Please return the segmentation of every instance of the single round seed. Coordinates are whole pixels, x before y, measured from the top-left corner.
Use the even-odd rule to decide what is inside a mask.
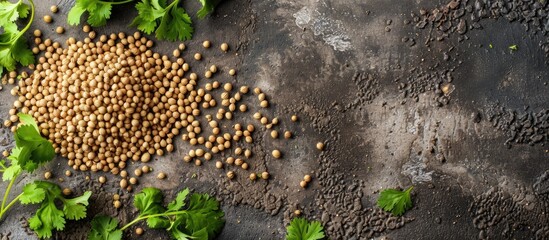
[[[128,176],[128,174],[126,170],[122,170],[120,173],[120,176],[124,178]]]
[[[241,165],[242,169],[247,170],[249,167],[248,163],[244,163]]]
[[[143,165],[141,169],[143,173],[147,173],[151,171],[150,167],[146,165],[144,167]]]
[[[202,55],[199,53],[195,53],[194,58],[194,59],[199,61],[200,59],[201,61]]]
[[[211,46],[211,42],[207,40],[205,40],[202,45],[203,45],[204,48],[209,48]]]
[[[230,172],[226,172],[228,173],[226,174],[229,179],[233,179],[235,177],[235,173],[232,171],[228,171]]]
[[[304,181],[308,183],[312,181],[312,177],[309,175],[305,175],[304,177]]]
[[[278,138],[278,131],[274,130],[272,130],[271,133],[271,137],[274,139]]]
[[[260,106],[264,108],[266,108],[270,105],[269,104],[267,100],[263,100],[262,102],[261,100]]]
[[[125,188],[128,186],[128,181],[126,179],[122,179],[120,182],[120,187],[124,189]]]
[[[178,49],[182,51],[186,49],[186,45],[184,43],[180,43],[182,44],[179,44]]]
[[[142,155],[141,156],[141,162],[146,162],[150,161],[151,157],[151,155],[147,152]]]
[[[68,196],[72,194],[72,190],[68,188],[64,188],[62,192],[64,194],[62,195]]]
[[[37,29],[36,30],[35,29],[33,33],[34,35],[34,36],[38,38],[39,37],[41,37],[42,33],[41,34],[41,30]]]
[[[232,90],[233,87],[231,83],[226,83],[224,86],[224,90],[228,92]]]
[[[217,71],[217,66],[215,65],[211,65],[209,69],[212,73],[216,73]]]
[[[90,26],[86,24],[87,25],[84,25],[82,29],[84,31],[82,32],[89,33],[91,31],[91,27]]]
[[[105,183],[106,181],[106,177],[102,176],[100,176],[98,180],[99,180],[100,183]]]
[[[114,207],[118,209],[119,208],[122,206],[120,201],[119,200],[115,200],[113,203]]]
[[[300,216],[302,212],[300,212],[302,211],[298,209],[294,211],[294,213],[296,216]]]
[[[59,26],[56,28],[56,33],[61,34],[63,34],[65,30],[63,27]]]
[[[179,55],[181,54],[179,49],[175,49],[175,51],[174,49],[172,55],[177,58],[177,57],[181,56]]]
[[[220,49],[224,52],[227,52],[229,47],[227,43],[223,43],[220,45]]]
[[[249,179],[253,181],[257,179],[257,174],[255,173],[251,173],[249,177]]]
[[[239,106],[239,110],[242,112],[246,112],[247,110],[247,105],[243,104]]]
[[[268,172],[264,172],[261,174],[261,178],[265,180],[269,179],[270,176]]]
[[[137,184],[137,178],[133,177],[129,179],[130,184],[134,185]]]
[[[209,70],[205,72],[204,76],[207,78],[211,78],[212,76],[212,72]]]
[[[296,115],[292,115],[291,117],[291,121],[295,122],[298,121],[298,117]]]
[[[68,170],[66,170],[65,173],[66,176],[69,177],[72,175],[72,172]]]
[[[51,23],[53,20],[51,16],[49,15],[44,15],[43,18],[44,22],[49,23]]]
[[[284,136],[284,138],[289,139],[292,137],[292,133],[289,131],[285,131]]]
[[[195,165],[197,166],[201,166],[202,163],[201,160],[197,159],[195,161]]]
[[[229,75],[233,76],[236,75],[236,70],[234,69],[230,69],[229,71]]]
[[[159,174],[158,172],[157,178],[160,179],[165,179],[166,178],[166,174],[164,172],[160,172]]]
[[[247,86],[241,86],[240,88],[240,92],[244,94],[248,93],[249,91],[249,87]]]
[[[118,194],[114,194],[113,196],[113,200],[115,200],[115,201],[120,199],[120,195]]]
[[[307,186],[307,182],[306,181],[302,181],[301,180],[300,185],[302,188],[306,188]]]
[[[44,177],[46,179],[50,179],[52,177],[52,173],[50,171],[46,171],[48,172],[45,172]]]
[[[57,13],[58,11],[58,6],[57,5],[53,5],[50,7],[50,11],[53,13]]]
[[[137,235],[141,235],[145,232],[144,231],[143,229],[139,227],[138,229],[137,227],[135,231]]]
[[[317,149],[322,151],[324,148],[324,143],[320,142],[319,141],[316,145],[316,147]]]
[[[216,161],[216,168],[220,169],[223,168],[223,163],[220,161]]]
[[[278,150],[274,150],[272,151],[272,155],[274,158],[278,158],[277,159],[281,157],[281,152]]]

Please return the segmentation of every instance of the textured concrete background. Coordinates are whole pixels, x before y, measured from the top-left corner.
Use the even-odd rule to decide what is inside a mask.
[[[201,49],[200,43],[208,38],[215,46],[224,41],[231,45],[231,54],[205,53],[206,60],[192,67],[200,70],[213,62],[224,69],[237,68],[237,78],[220,77],[219,81],[262,88],[272,103],[267,114],[282,118],[281,128],[292,130],[296,136],[292,141],[273,141],[267,134],[254,136],[259,142],[253,146],[255,166],[271,172],[271,181],[251,183],[244,172],[231,182],[211,161],[199,167],[181,162],[182,155],[191,148],[178,138],[176,151],[151,162],[156,171],[166,171],[168,179],[160,182],[151,174],[141,178],[139,187],[154,186],[165,190],[168,197],[185,187],[212,194],[222,201],[228,223],[218,239],[282,239],[293,211],[299,207],[307,218],[322,220],[330,239],[361,239],[385,237],[389,239],[549,239],[548,216],[549,170],[548,131],[549,72],[547,66],[549,47],[549,8],[545,1],[407,1],[397,0],[285,1],[228,1],[221,4],[211,18],[194,21],[196,32],[183,55],[188,58]],[[94,189],[88,221],[98,212],[114,216],[125,222],[136,213],[131,208],[132,195],[118,190],[118,177],[107,175],[108,184],[101,186],[95,181],[101,174],[76,172],[59,185],[74,188],[77,194],[87,189]],[[414,208],[400,218],[391,217],[375,207],[379,189],[414,185]],[[72,5],[71,1],[39,1],[37,10],[40,17],[53,4],[58,4],[61,11],[54,16],[55,22],[50,26],[36,20],[35,26],[53,39],[62,41],[69,36],[84,36],[79,27],[69,27],[63,36],[52,32],[57,25],[67,26],[64,16]],[[0,234],[11,239],[31,239],[35,237],[21,224],[31,215],[32,209],[18,206],[0,224]],[[128,26],[136,13],[132,7],[117,7],[106,27],[94,29],[100,34],[122,31],[130,33],[137,29]],[[66,159],[59,158],[17,183],[17,188],[51,170],[59,178],[67,168]],[[56,234],[55,239],[84,239],[90,227],[86,221],[68,223],[67,232]],[[0,93],[0,118],[5,119],[14,98],[5,90]],[[157,42],[156,51],[168,54],[180,43]],[[124,209],[114,209],[111,204],[112,194],[123,193]],[[306,191],[298,186],[304,174],[311,174],[315,179]],[[284,151],[284,159],[275,161],[268,155],[274,146]],[[143,238],[168,239],[162,232],[147,229]],[[2,128],[2,148],[9,148],[11,140],[9,130]],[[200,7],[194,0],[182,3],[191,14]],[[321,153],[313,147],[317,141],[326,141],[326,151]],[[512,20],[513,11],[520,17],[534,12],[534,18]],[[296,123],[288,121],[291,114],[297,114],[301,120]],[[251,121],[249,116],[237,116],[236,121]],[[133,231],[127,231],[126,239],[135,239]],[[518,45],[518,52],[507,49],[512,44]],[[141,165],[128,165],[129,171]],[[441,92],[442,87],[448,87],[448,93]],[[542,25],[536,32],[536,21]]]

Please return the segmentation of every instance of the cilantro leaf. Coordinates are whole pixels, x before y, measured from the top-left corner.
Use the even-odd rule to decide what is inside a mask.
[[[2,34],[0,34],[0,75],[5,71],[3,70],[11,71],[15,70],[17,63],[26,66],[34,62],[34,57],[26,42],[25,38],[22,38],[23,34],[28,30],[34,18],[34,3],[30,0],[30,6],[20,1],[16,3],[11,3],[7,1],[0,1],[0,25],[3,29]],[[26,18],[29,14],[29,8],[30,10],[30,18],[26,26],[20,31],[15,22],[21,18]]]
[[[4,170],[2,177],[2,180],[5,181],[10,181],[22,171],[21,167],[19,165],[15,164],[12,163],[12,165]]]
[[[36,129],[36,132],[40,132],[40,131],[36,122],[32,116],[28,114],[19,113],[17,116],[18,116],[20,122],[24,125],[30,125]]]
[[[76,2],[69,12],[67,17],[67,21],[69,25],[76,25],[80,24],[81,16],[86,12],[88,12],[88,17],[87,21],[91,26],[96,27],[105,25],[107,20],[110,19],[111,14],[112,6],[131,2],[134,0],[115,1],[91,0],[76,0]]]
[[[91,196],[91,192],[90,191],[86,191],[83,195],[72,199],[68,199],[64,201],[64,206],[63,211],[67,219],[76,220],[78,220],[86,217],[86,206],[88,206],[88,200]]]
[[[55,155],[55,151],[52,144],[46,139],[41,136],[37,125],[30,115],[24,114],[19,114],[20,121],[24,124],[18,127],[14,136],[17,146],[12,153],[13,157],[11,158],[12,162],[16,161],[19,166],[25,170],[31,172],[35,170],[40,165],[53,159]]]
[[[180,41],[191,39],[194,30],[191,25],[192,23],[191,19],[183,8],[178,7],[179,0],[175,0],[166,7],[166,1],[158,0],[143,0],[135,6],[139,13],[137,17],[132,22],[131,26],[136,26],[139,30],[149,34],[154,31],[158,40],[167,40],[171,41],[182,40]]]
[[[46,193],[43,188],[38,188],[36,184],[26,184],[23,189],[23,193],[20,198],[21,203],[24,204],[34,204],[42,202],[45,198],[46,197]]]
[[[198,1],[202,4],[202,8],[197,12],[197,17],[200,19],[204,18],[207,14],[211,13],[214,9],[222,0],[200,0]]]
[[[122,240],[122,231],[117,228],[119,223],[117,219],[106,216],[95,216],[91,223],[92,228],[88,236],[88,240]]]
[[[155,188],[150,187],[148,188],[144,188],[140,193],[135,196],[134,201],[134,206],[139,210],[141,215],[147,215],[160,213],[165,211],[164,207],[161,205],[163,197],[161,191]]]
[[[405,190],[406,191],[401,191],[393,189],[387,189],[381,192],[377,202],[377,205],[384,210],[390,212],[395,215],[399,216],[403,215],[405,211],[410,209],[413,206],[411,198],[410,193],[414,186],[412,186]]]
[[[212,237],[216,235],[223,227],[225,223],[223,219],[224,214],[219,208],[219,204],[215,198],[213,198],[206,194],[195,194],[197,193],[191,195],[191,196],[187,210],[188,214],[184,215],[185,219],[184,224],[184,229],[191,232],[194,237],[196,233],[197,234],[201,234],[200,231],[204,229],[206,230],[207,236]]]
[[[181,208],[185,206],[185,201],[190,191],[188,190],[190,189],[184,189],[184,190],[179,192],[174,200],[168,204],[168,211],[177,211],[181,209]]]
[[[312,221],[310,224],[306,219],[300,218],[294,218],[291,222],[289,226],[287,227],[287,231],[286,240],[316,240],[325,238],[324,231],[323,227],[319,221]]]
[[[41,203],[40,207],[36,212],[34,216],[29,219],[29,227],[37,234],[39,238],[50,238],[52,235],[54,230],[63,230],[67,219],[72,219],[76,220],[86,217],[86,208],[91,192],[85,192],[82,196],[71,199],[67,199],[62,195],[62,191],[58,185],[49,182],[41,181],[36,181],[25,186],[23,194],[20,199],[22,204],[35,203]],[[58,209],[59,203],[63,204],[63,210]]]

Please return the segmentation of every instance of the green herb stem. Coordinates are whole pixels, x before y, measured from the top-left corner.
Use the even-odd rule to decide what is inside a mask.
[[[150,215],[140,216],[135,219],[121,228],[120,230],[123,231],[139,221],[154,217],[170,216],[175,215],[186,213],[188,212],[184,210],[180,211],[178,211],[165,213],[155,214]]]
[[[4,214],[16,203],[23,194],[22,192],[20,195],[19,195],[14,199],[1,211],[0,212],[0,220],[1,220]]]
[[[1,219],[3,215],[11,206],[15,201],[10,202],[10,203],[7,208],[6,206],[5,208],[8,198],[9,194],[15,182],[15,181],[20,174],[20,172],[13,176],[13,177],[10,181],[7,188],[6,189],[0,209],[0,219]],[[16,198],[17,200],[21,195]]]

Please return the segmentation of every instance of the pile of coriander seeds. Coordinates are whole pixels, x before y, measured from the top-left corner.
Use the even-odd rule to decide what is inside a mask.
[[[32,49],[39,57],[36,65],[31,65],[32,74],[21,74],[22,78],[11,93],[18,97],[10,111],[10,119],[3,123],[14,130],[18,112],[30,114],[37,120],[43,135],[49,138],[58,154],[68,159],[68,165],[75,170],[120,174],[123,180],[129,176],[125,170],[128,160],[145,163],[150,161],[155,154],[160,156],[174,150],[174,138],[179,135],[193,147],[181,160],[200,166],[205,161],[216,160],[215,167],[227,169],[227,178],[234,178],[235,172],[225,168],[225,164],[236,166],[244,171],[251,169],[250,180],[269,178],[269,173],[264,169],[256,169],[248,161],[253,155],[251,149],[238,146],[239,142],[250,144],[254,142],[252,134],[259,125],[262,130],[269,131],[272,138],[278,138],[278,132],[274,127],[280,122],[277,117],[270,119],[260,112],[248,113],[248,105],[242,102],[244,95],[253,94],[257,96],[258,106],[266,109],[270,105],[265,94],[258,88],[251,89],[247,86],[236,87],[231,84],[212,80],[219,73],[217,65],[211,65],[202,73],[191,72],[189,63],[181,56],[186,47],[181,43],[171,57],[152,51],[153,42],[141,36],[139,32],[129,35],[122,33],[99,36],[87,26],[82,29],[90,35],[81,42],[71,37],[64,44],[43,38],[39,29],[34,32],[36,46]],[[246,114],[257,125],[232,122],[234,114]],[[223,42],[219,48],[207,51],[229,51],[229,45]],[[203,61],[201,53],[194,53],[192,61]],[[292,138],[292,132],[285,130],[283,135],[286,140]],[[273,158],[282,157],[280,150],[273,149]],[[216,113],[212,115],[202,113],[206,109],[214,109]],[[203,41],[204,50],[211,47],[210,41]],[[222,127],[222,121],[229,121],[231,128]],[[226,74],[234,76],[237,70],[229,69]],[[199,78],[204,78],[202,86],[198,85]],[[122,188],[132,189],[127,183]],[[292,116],[291,120],[296,121],[298,117]],[[220,93],[214,94],[218,88]]]

